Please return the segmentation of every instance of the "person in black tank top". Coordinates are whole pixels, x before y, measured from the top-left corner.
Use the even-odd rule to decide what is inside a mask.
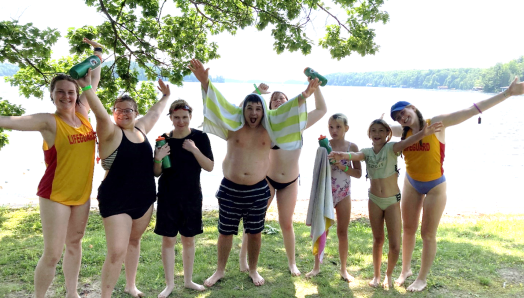
[[[156,196],[153,166],[153,152],[146,135],[153,127],[166,105],[170,94],[169,87],[160,80],[158,89],[163,93],[162,98],[150,108],[146,115],[137,120],[138,110],[136,102],[130,97],[126,95],[119,97],[115,102],[113,109],[114,124],[96,94],[89,89],[84,92],[96,118],[100,157],[104,159],[104,167],[106,171],[106,176],[99,188],[98,194],[99,208],[102,216],[106,234],[107,252],[101,275],[101,297],[106,298],[110,297],[119,277],[122,265],[125,261],[126,277],[125,291],[134,297],[144,297],[143,293],[138,290],[135,283],[140,251],[140,240],[150,221]],[[89,85],[90,81],[86,79],[80,79],[79,84],[84,87]]]
[[[156,234],[163,236],[162,247],[162,254],[166,283],[166,288],[160,293],[159,297],[167,297],[172,291],[174,287],[174,248],[177,234],[180,233],[183,247],[183,260],[190,264],[184,264],[184,287],[200,291],[205,290],[203,286],[192,281],[192,274],[195,249],[194,244],[194,236],[203,233],[202,214],[202,195],[200,181],[201,168],[207,171],[213,170],[214,162],[209,139],[206,133],[189,127],[192,114],[192,109],[185,100],[177,100],[169,107],[169,116],[175,128],[171,133],[161,135],[166,139],[167,144],[155,150],[155,165],[154,170],[155,176],[159,177],[157,219],[155,230]],[[167,155],[171,162],[171,168],[162,169],[161,160]]]

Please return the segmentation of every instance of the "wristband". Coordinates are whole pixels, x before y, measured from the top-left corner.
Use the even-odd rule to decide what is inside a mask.
[[[261,95],[261,93],[256,84],[253,84],[257,93],[260,95]]]
[[[344,171],[345,172],[347,172],[349,168],[347,164],[346,167]]]
[[[351,154],[352,153],[348,152],[349,158],[350,161],[352,158]]]
[[[95,51],[103,52],[103,49],[100,47],[95,47],[94,50]]]
[[[82,91],[86,91],[90,89],[92,89],[92,85],[88,85],[86,86],[81,88]]]
[[[158,164],[161,164],[162,162],[162,160],[158,161],[155,159],[154,158],[154,162]]]

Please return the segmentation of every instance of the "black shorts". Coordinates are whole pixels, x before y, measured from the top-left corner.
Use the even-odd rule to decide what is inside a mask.
[[[202,210],[202,194],[194,194],[192,195],[181,195],[180,197],[172,198],[163,198],[159,197],[157,208],[157,218],[154,232],[159,235],[169,237],[174,237],[179,233],[185,237],[193,237],[203,233]]]
[[[243,185],[237,184],[224,178],[221,183],[220,187],[216,194],[219,206],[219,218],[218,229],[220,234],[225,235],[237,235],[240,219],[243,219],[244,228],[246,233],[253,234],[257,234],[262,232],[264,228],[265,218],[267,208],[267,204],[270,197],[270,190],[267,182],[265,179],[254,185]]]
[[[140,207],[136,207],[127,209],[119,210],[112,210],[111,208],[107,208],[102,205],[101,207],[99,204],[99,210],[102,217],[105,218],[116,215],[122,214],[126,214],[128,215],[134,220],[142,218],[147,212],[151,206],[152,202],[151,205],[147,205]]]

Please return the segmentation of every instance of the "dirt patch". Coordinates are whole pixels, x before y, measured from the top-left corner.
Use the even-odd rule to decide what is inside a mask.
[[[524,284],[524,271],[523,269],[511,268],[502,268],[497,271],[500,276],[504,279],[506,283],[519,285],[520,284]]]

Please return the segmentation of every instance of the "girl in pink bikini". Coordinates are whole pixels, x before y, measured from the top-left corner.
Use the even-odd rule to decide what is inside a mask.
[[[350,190],[351,182],[350,177],[360,178],[362,173],[360,161],[351,161],[341,160],[331,165],[332,188],[333,204],[336,210],[337,224],[337,235],[339,242],[339,254],[341,263],[340,272],[342,278],[350,283],[354,279],[347,271],[346,266],[348,254],[348,229],[351,211],[351,205]],[[351,142],[345,140],[345,135],[349,128],[348,123],[348,119],[344,114],[338,113],[330,117],[328,122],[331,139],[330,142],[333,151],[354,152],[359,150],[357,145]],[[320,271],[320,261],[318,256],[315,256],[315,260],[314,269],[305,275],[308,277],[312,277],[317,275]]]

